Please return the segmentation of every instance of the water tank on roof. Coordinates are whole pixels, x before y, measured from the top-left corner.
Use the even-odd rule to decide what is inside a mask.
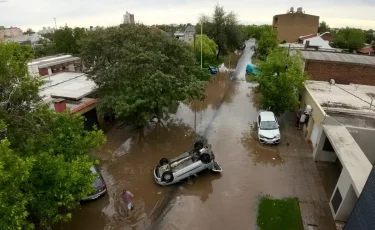
[[[294,13],[294,7],[291,7],[289,12],[292,13]]]
[[[297,13],[303,13],[303,11],[302,7],[298,7],[297,9]]]

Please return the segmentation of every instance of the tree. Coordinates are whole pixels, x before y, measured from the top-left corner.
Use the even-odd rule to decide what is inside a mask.
[[[265,30],[266,31],[272,30],[272,26],[270,25],[264,25],[258,26],[254,25],[250,25],[245,27],[245,32],[248,38],[254,38],[259,41],[261,36]]]
[[[29,28],[25,31],[27,32],[22,33],[25,34],[30,35],[36,33],[30,28]]]
[[[101,99],[98,106],[100,112],[114,114],[121,119],[126,119],[140,125],[148,123],[153,116],[161,117],[172,105],[179,101],[189,101],[203,96],[205,83],[202,79],[207,79],[208,71],[202,71],[198,66],[191,46],[174,38],[169,38],[161,31],[141,25],[131,25],[127,24],[119,27],[112,27],[95,31],[89,34],[87,39],[83,41],[83,47],[81,55],[83,61],[90,71],[91,77],[98,86],[98,92]]]
[[[365,42],[365,35],[363,31],[364,30],[359,29],[346,27],[345,29],[342,29],[336,34],[335,39],[335,46],[339,48],[345,49],[349,49],[349,51],[351,51],[359,49],[363,47]]]
[[[288,56],[288,52],[286,49],[276,48],[271,51],[264,62],[261,63],[259,67],[261,74],[253,77],[259,84],[258,89],[262,96],[262,106],[267,109],[270,108],[275,114],[279,115],[290,109],[294,109],[299,103],[297,91],[303,87],[303,82],[308,78],[302,67],[303,65],[303,60],[301,54],[298,53]]]
[[[215,42],[207,37],[206,35],[203,35],[202,40],[203,40],[202,47],[203,52],[202,53],[204,66],[215,63],[216,59],[216,54],[217,46]],[[194,49],[195,57],[196,55],[196,59],[200,64],[201,58],[201,39],[200,35],[196,37],[195,42],[194,41],[190,42]],[[195,43],[195,47],[194,46]]]
[[[325,21],[321,21],[323,22],[320,22],[318,29],[318,31],[319,33],[330,32],[330,28]]]
[[[55,31],[52,37],[52,41],[54,42],[55,46],[56,53],[62,53],[79,54],[81,46],[80,45],[80,40],[81,40],[85,37],[86,37],[87,33],[85,29],[77,27],[73,29],[69,27],[65,26]]]
[[[213,39],[218,46],[217,60],[219,60],[219,56],[227,53],[232,52],[243,44],[245,39],[245,35],[242,30],[238,23],[236,15],[232,12],[226,13],[223,7],[216,5],[212,18],[205,15],[200,16],[199,21],[200,21],[196,26],[196,31],[200,31],[201,25],[203,25],[203,31],[209,38]]]
[[[277,35],[275,31],[271,28],[267,27],[263,27],[265,28],[262,28],[261,35],[256,47],[256,53],[257,57],[261,60],[265,60],[271,51],[272,50],[279,46],[278,45]]]
[[[68,220],[71,216],[71,211],[78,205],[80,200],[93,191],[92,183],[95,176],[88,170],[95,162],[88,155],[105,141],[103,133],[97,130],[85,132],[83,118],[79,115],[72,115],[68,112],[62,113],[55,113],[40,101],[39,93],[40,80],[28,76],[26,61],[33,59],[30,47],[24,46],[14,43],[0,43],[0,162],[0,172],[2,176],[0,183],[2,189],[0,193],[0,224],[3,229],[30,229],[47,227],[57,222]]]
[[[369,44],[372,44],[372,42],[375,42],[375,34],[374,36],[375,31],[371,29],[366,31],[365,32],[365,42]]]

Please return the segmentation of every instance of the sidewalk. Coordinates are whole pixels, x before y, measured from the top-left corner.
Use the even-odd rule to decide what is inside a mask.
[[[322,181],[316,164],[313,160],[311,150],[307,143],[304,139],[302,131],[297,129],[295,126],[295,118],[293,113],[282,116],[280,119],[280,130],[282,138],[281,143],[278,147],[279,149],[280,155],[284,160],[283,169],[284,173],[294,181],[294,195],[299,198],[301,213],[305,230],[336,230],[335,223],[328,203],[330,198],[324,189]]]

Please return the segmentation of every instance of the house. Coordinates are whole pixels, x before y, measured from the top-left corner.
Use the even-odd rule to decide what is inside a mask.
[[[295,12],[293,7],[285,14],[275,15],[273,18],[273,24],[272,22],[273,29],[277,31],[278,40],[281,42],[283,41],[291,43],[294,42],[298,42],[298,38],[303,35],[310,34],[315,34],[318,32],[319,20],[319,16],[305,14],[301,7],[297,8],[297,11]]]
[[[71,55],[64,55],[60,54],[58,55],[48,56],[41,58],[35,59],[30,62],[27,64],[29,73],[32,76],[42,76],[49,75],[60,72],[81,72],[84,70],[83,69],[80,57],[75,57]]]
[[[7,38],[19,36],[23,35],[23,31],[20,28],[16,27],[12,27],[8,28],[4,28],[0,29],[0,41],[4,41],[5,38]]]
[[[174,34],[174,38],[175,37],[178,39],[186,42],[189,43],[194,40],[195,32],[195,27],[192,25],[190,24],[189,23],[184,32],[178,31],[177,30]]]
[[[324,81],[327,82],[331,79],[335,79],[336,83],[343,84],[350,84],[375,85],[375,56],[360,55],[354,54],[343,53],[325,52],[319,51],[303,50],[301,52],[305,60],[305,70],[310,76],[312,80]]]
[[[40,87],[39,96],[42,98],[43,102],[49,105],[51,109],[57,112],[63,112],[69,107],[71,114],[81,114],[84,118],[84,124],[86,129],[91,130],[94,125],[104,130],[105,130],[107,126],[105,120],[106,118],[99,115],[96,109],[96,105],[99,100],[96,96],[96,84],[83,73],[62,72],[51,76],[46,76],[42,78],[44,84]]]
[[[364,47],[362,48],[358,50],[357,49],[357,53],[365,55],[375,55],[374,49],[371,47]]]
[[[336,50],[330,46],[329,43],[330,36],[328,36],[326,35],[331,33],[327,32],[324,32],[326,33],[318,34],[313,34],[301,36],[298,39],[300,44],[304,44],[307,47],[316,47],[318,51],[319,50],[325,50],[329,51],[332,50]]]
[[[336,184],[330,192],[329,204],[334,220],[343,221],[348,220],[365,186],[366,182],[375,163],[375,144],[374,140],[375,132],[375,108],[372,104],[375,96],[375,86],[361,85],[346,85],[338,84],[333,81],[306,81],[304,88],[300,93],[302,108],[311,108],[308,121],[303,129],[304,135],[311,145],[313,153],[313,159],[316,161],[329,162],[337,162],[331,167],[338,167],[339,173]]]

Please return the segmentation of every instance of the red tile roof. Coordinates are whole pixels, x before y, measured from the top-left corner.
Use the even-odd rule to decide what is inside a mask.
[[[373,53],[374,51],[375,50],[371,47],[366,47],[362,48],[356,51],[364,54]]]
[[[309,34],[311,35],[300,36],[299,39],[302,40],[303,40],[315,37],[318,35],[316,34]]]
[[[86,102],[71,110],[72,115],[73,114],[78,112],[98,102],[100,100],[97,98],[95,98]]]

